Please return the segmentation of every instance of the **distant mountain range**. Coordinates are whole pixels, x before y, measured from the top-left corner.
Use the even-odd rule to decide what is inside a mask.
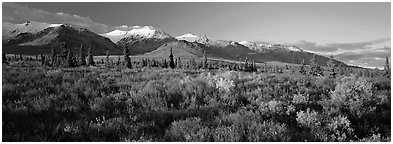
[[[208,57],[213,58],[241,61],[246,59],[261,62],[275,61],[289,63],[300,64],[303,59],[307,64],[311,60],[314,54],[309,52],[303,51],[300,47],[255,41],[243,41],[239,42],[227,40],[216,40],[203,36],[199,36],[189,33],[180,36],[174,37],[161,30],[148,26],[128,31],[116,30],[103,34],[97,34],[87,29],[68,24],[51,24],[35,22],[28,22],[20,24],[3,23],[3,31],[2,40],[3,52],[9,53],[35,55],[36,54],[50,54],[53,48],[61,52],[60,43],[65,42],[67,49],[71,49],[73,52],[78,53],[81,45],[85,48],[91,47],[94,55],[104,55],[108,50],[110,54],[118,55],[122,53],[122,49],[129,48],[132,55],[142,55],[148,57],[166,58],[169,54],[169,51],[172,47],[175,57],[190,58],[202,58],[205,51]],[[316,55],[317,60],[319,65],[325,65],[329,59],[320,55]],[[347,65],[337,60],[336,64]]]

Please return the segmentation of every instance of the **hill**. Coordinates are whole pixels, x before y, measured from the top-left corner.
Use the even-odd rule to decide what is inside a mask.
[[[57,27],[49,27],[36,33],[21,33],[10,39],[3,44],[3,52],[7,53],[22,54],[30,55],[41,54],[47,54],[51,53],[53,47],[58,51],[62,51],[59,45],[63,42],[67,43],[66,44],[66,48],[70,48],[73,52],[78,53],[81,45],[87,49],[90,45],[94,55],[105,55],[108,50],[110,54],[121,54],[122,50],[108,38],[98,35],[88,29],[82,28],[67,24],[62,25]]]

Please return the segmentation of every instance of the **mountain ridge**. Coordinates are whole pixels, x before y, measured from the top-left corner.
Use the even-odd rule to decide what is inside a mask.
[[[103,55],[108,51],[112,54],[122,54],[122,49],[129,48],[131,55],[161,56],[166,50],[173,49],[181,55],[192,57],[201,57],[201,54],[205,52],[208,57],[220,58],[239,61],[247,59],[259,62],[278,61],[290,63],[300,64],[303,59],[307,62],[312,58],[313,53],[307,52],[296,46],[286,45],[256,41],[244,41],[218,40],[212,39],[206,36],[198,36],[191,33],[187,33],[180,36],[174,37],[159,29],[149,26],[139,27],[128,31],[124,31],[116,29],[104,34],[97,34],[85,28],[67,24],[44,24],[46,28],[37,32],[38,28],[25,31],[11,38],[3,44],[5,52],[18,52],[21,48],[29,52],[36,51],[43,51],[34,53],[49,53],[51,48],[58,47],[59,43],[63,41],[72,47],[78,47],[82,44],[85,45],[92,45],[94,55]],[[317,59],[320,65],[326,65],[328,58],[317,55]],[[342,62],[337,63],[344,64]]]
[[[80,45],[92,47],[92,51],[94,55],[104,55],[108,51],[112,54],[121,54],[122,50],[108,38],[98,35],[91,31],[87,29],[68,24],[63,24],[56,27],[49,27],[45,29],[35,33],[21,33],[5,42],[3,40],[3,52],[9,53],[28,54],[50,54],[54,47],[57,51],[62,51],[70,49],[75,53],[79,53]],[[67,46],[66,49],[61,49],[59,44],[65,42]],[[87,48],[84,49],[87,51]]]

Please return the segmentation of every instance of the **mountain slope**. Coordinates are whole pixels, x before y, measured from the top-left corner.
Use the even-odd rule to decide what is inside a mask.
[[[276,61],[288,63],[300,64],[304,60],[305,64],[309,64],[312,59],[314,54],[309,52],[304,51],[301,49],[295,46],[284,45],[271,43],[261,42],[252,42],[242,41],[241,44],[248,47],[248,48],[257,52],[263,57],[265,57],[269,59],[269,61]],[[323,56],[315,54],[315,58],[316,58],[318,64],[322,66],[326,66],[329,60],[330,59]],[[336,64],[339,65],[347,66],[346,64],[339,61],[335,61]]]
[[[64,50],[60,49],[60,43],[65,42],[67,46],[67,51],[69,47],[73,52],[78,53],[81,43],[86,51],[90,45],[94,55],[105,55],[108,50],[110,54],[122,54],[122,49],[126,47],[130,50],[131,55],[142,55],[152,57],[167,57],[172,47],[175,57],[187,57],[202,58],[204,51],[209,58],[225,59],[239,61],[243,61],[247,58],[256,62],[265,62],[274,61],[299,64],[304,60],[308,65],[314,54],[304,51],[300,47],[256,41],[246,41],[238,42],[226,40],[215,40],[211,39],[206,36],[198,36],[188,33],[175,38],[164,32],[158,29],[148,26],[128,31],[115,30],[106,34],[98,35],[86,29],[67,24],[49,24],[33,22],[15,25],[8,23],[3,23],[3,30],[4,34],[7,39],[3,39],[3,52],[19,54],[50,54],[53,47],[59,52]],[[316,59],[320,65],[325,65],[329,59],[322,56],[316,55]],[[343,62],[336,61],[336,64],[341,64],[347,67]],[[116,44],[112,42],[116,40]]]
[[[79,53],[79,49],[82,43],[86,53],[89,46],[91,46],[94,55],[104,55],[108,50],[110,54],[121,54],[122,50],[115,44],[109,40],[109,39],[96,34],[87,29],[77,27],[72,25],[66,24],[56,27],[49,27],[36,33],[21,33],[11,39],[5,43],[3,43],[3,52],[9,53],[24,54],[47,54],[51,53],[53,47],[59,52],[63,50],[60,47],[60,43],[65,42],[66,44],[66,48],[70,48],[74,53]]]
[[[290,51],[303,51],[303,50],[295,46],[289,45],[285,45],[273,43],[266,42],[260,41],[242,41],[238,43],[241,44],[255,51],[262,52],[266,51],[267,50],[276,50],[278,49]]]
[[[149,52],[156,50],[157,48],[166,43],[176,41],[176,39],[168,34],[160,30],[154,28],[152,27],[146,26],[140,29],[134,29],[128,32],[126,37],[122,38],[118,41],[115,43],[120,47],[125,48],[125,47],[130,49],[130,54],[133,55],[143,54]]]
[[[176,37],[177,40],[184,40],[190,42],[195,42],[198,38],[199,40],[199,36],[189,33]]]
[[[3,22],[2,31],[2,39],[5,40],[9,39],[16,36],[21,33],[36,33],[49,27],[54,27],[61,26],[58,24],[52,24],[36,22],[28,21],[28,22],[20,24],[14,24],[6,22]]]
[[[173,55],[176,57],[187,58],[198,58],[202,57],[204,52],[206,49],[207,48],[200,44],[199,43],[191,42],[181,40],[179,41],[175,41],[166,43],[162,45],[155,50],[144,54],[144,56],[151,57],[159,57],[164,58],[168,57],[170,53],[170,49],[172,49],[173,53]]]
[[[203,44],[207,49],[206,51],[209,53],[213,53],[215,57],[219,58],[223,58],[233,60],[243,60],[247,58],[250,60],[254,60],[257,62],[262,62],[269,61],[268,57],[263,57],[258,53],[234,41],[220,40],[212,40],[205,36],[203,36],[196,40],[196,42]]]

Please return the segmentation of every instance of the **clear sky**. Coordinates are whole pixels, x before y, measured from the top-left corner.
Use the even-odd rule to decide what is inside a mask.
[[[206,35],[210,38],[240,41],[244,40],[257,41],[269,41],[283,43],[296,43],[305,49],[323,54],[344,52],[349,43],[348,51],[359,43],[368,42],[373,45],[378,45],[375,41],[385,40],[384,48],[389,46],[389,58],[390,56],[391,16],[391,4],[387,2],[372,3],[368,2],[348,3],[307,3],[303,2],[293,3],[288,2],[272,3],[265,2],[261,3],[241,3],[237,2],[217,3],[159,3],[155,2],[145,3],[138,2],[130,3],[111,3],[107,2],[93,3],[41,3],[2,3],[3,22],[22,23],[28,20],[52,23],[70,23],[82,25],[98,33],[103,33],[112,30],[121,25],[134,26],[143,26],[148,25],[162,30],[173,36],[178,36],[190,32],[197,35]],[[380,58],[386,57],[386,53],[379,54]],[[367,44],[361,47],[366,48]]]
[[[17,3],[32,8],[41,9],[53,13],[61,12],[73,15],[78,15],[82,17],[88,17],[93,21],[111,26],[130,25],[150,25],[163,30],[170,34],[175,36],[190,32],[201,35],[206,35],[215,39],[242,40],[258,40],[284,42],[296,42],[301,40],[305,40],[320,43],[343,42],[358,42],[383,38],[390,37],[390,3],[114,3],[103,2],[99,3]],[[7,15],[7,11],[3,11],[3,15]],[[25,20],[15,20],[22,23]]]

